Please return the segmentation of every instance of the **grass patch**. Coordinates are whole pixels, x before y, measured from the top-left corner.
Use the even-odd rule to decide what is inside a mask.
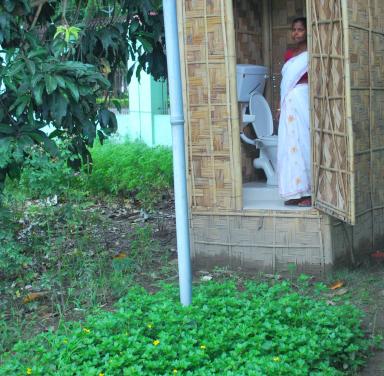
[[[101,146],[97,146],[92,150],[93,164],[93,169],[92,174],[88,177],[86,186],[93,195],[111,195],[136,198],[145,207],[152,207],[162,200],[163,196],[169,196],[172,186],[173,173],[172,172],[172,154],[170,149],[166,147],[158,147],[152,148],[140,142],[127,142],[120,144],[110,142]]]
[[[94,167],[98,175],[89,177],[84,173],[76,173],[66,165],[67,154],[63,149],[61,158],[53,159],[37,147],[28,161],[19,181],[7,181],[0,213],[0,363],[3,352],[8,350],[17,340],[29,338],[37,333],[57,326],[60,321],[82,319],[91,312],[101,306],[107,307],[124,295],[133,283],[147,278],[148,284],[164,275],[174,274],[174,268],[169,267],[170,250],[168,246],[161,247],[154,233],[163,225],[162,219],[144,221],[140,215],[140,208],[132,204],[131,200],[117,200],[111,192],[102,188],[108,186],[111,172],[100,173],[103,168],[103,152],[96,147]],[[138,159],[145,158],[145,153],[151,154],[152,150],[136,143],[127,143],[120,145],[105,144],[107,155],[115,147],[120,151],[107,161],[124,170],[124,154],[135,155]],[[147,205],[153,207],[161,201],[161,188],[158,184],[160,177],[152,182],[150,199],[144,200]],[[137,167],[143,168],[142,174],[154,174],[152,164],[149,172],[145,170],[145,164],[131,165],[131,173],[138,175]],[[106,206],[89,192],[108,195]],[[169,151],[153,150],[154,155],[170,155]],[[132,176],[118,174],[121,181]],[[140,192],[140,186],[131,185],[131,189]],[[125,217],[121,220],[117,217],[121,211]],[[126,195],[135,197],[134,193],[126,191]],[[152,274],[147,277],[148,268]],[[117,161],[119,155],[123,161]],[[123,194],[116,189],[116,194]]]
[[[140,288],[133,288],[116,306],[116,312],[102,312],[89,318],[82,324],[74,323],[63,326],[56,332],[43,333],[31,341],[18,343],[7,356],[0,371],[0,375],[23,374],[29,368],[34,375],[144,375],[212,375],[216,374],[235,375],[340,375],[354,371],[364,362],[365,355],[372,341],[366,339],[361,328],[361,311],[348,304],[329,306],[321,299],[313,299],[294,290],[287,281],[270,286],[265,283],[248,282],[239,290],[233,282],[210,282],[195,287],[193,305],[184,309],[178,302],[178,290],[172,285],[164,285],[161,291],[153,295]]]

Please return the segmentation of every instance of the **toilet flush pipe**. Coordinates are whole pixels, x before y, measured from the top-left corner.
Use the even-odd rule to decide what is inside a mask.
[[[182,96],[180,61],[178,35],[176,4],[176,0],[163,0],[163,5],[168,73],[169,92],[170,100],[170,118],[172,129],[172,138],[173,160],[174,184],[176,227],[179,279],[180,297],[181,304],[184,306],[190,305],[192,301],[192,277],[190,255],[189,222],[188,213],[188,202],[186,178],[185,146],[184,133],[184,118]]]

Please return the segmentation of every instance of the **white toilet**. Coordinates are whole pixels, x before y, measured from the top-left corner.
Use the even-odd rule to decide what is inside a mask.
[[[237,64],[237,90],[238,100],[241,105],[241,131],[240,136],[242,140],[249,144],[253,145],[260,150],[260,154],[258,158],[254,159],[253,164],[255,168],[263,169],[267,178],[267,185],[277,186],[277,176],[276,172],[277,162],[277,136],[273,135],[273,120],[270,108],[267,102],[263,96],[263,92],[265,87],[265,82],[268,77],[268,69],[263,66],[243,64]],[[256,139],[251,139],[244,134],[243,129],[251,122],[257,137]]]

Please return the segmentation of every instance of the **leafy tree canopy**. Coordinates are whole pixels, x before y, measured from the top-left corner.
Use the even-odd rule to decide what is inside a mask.
[[[88,147],[92,146],[96,138],[102,141],[117,128],[116,115],[108,110],[110,103],[109,91],[116,69],[122,69],[127,73],[128,82],[134,73],[139,76],[142,70],[153,75],[156,80],[166,77],[166,62],[163,50],[163,30],[161,1],[149,0],[3,0],[0,4],[0,43],[2,50],[0,56],[0,192],[6,176],[17,177],[33,145],[40,145],[53,155],[57,153],[57,139],[70,138],[70,150],[74,156],[71,160],[72,165],[78,168],[81,164],[91,162]],[[41,129],[50,124],[54,130],[48,137]],[[96,98],[102,96],[106,99],[103,103],[97,103]],[[128,57],[135,63],[128,67]]]

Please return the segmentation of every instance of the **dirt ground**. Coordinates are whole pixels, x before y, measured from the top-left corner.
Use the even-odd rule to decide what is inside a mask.
[[[384,338],[384,265],[373,265],[350,271],[344,271],[346,283],[351,291],[351,300],[366,312],[366,316],[364,322],[365,329],[372,335],[380,335]],[[368,360],[367,364],[358,375],[365,376],[380,376],[384,375],[384,349],[376,349]]]
[[[99,203],[90,209],[98,212],[104,217],[107,224],[99,234],[95,233],[95,237],[100,236],[103,240],[105,247],[116,255],[121,249],[129,250],[132,240],[129,235],[138,224],[149,224],[153,229],[153,237],[160,245],[159,252],[154,254],[151,262],[135,280],[150,291],[156,291],[159,281],[173,282],[177,283],[178,278],[177,269],[177,262],[175,217],[173,209],[173,204],[170,200],[153,213],[147,213],[139,210],[127,203]],[[366,314],[363,325],[367,335],[384,335],[384,262],[369,260],[355,268],[338,270],[324,278],[323,282],[330,285],[336,281],[341,281],[343,290],[342,296],[343,300],[352,302],[363,310]],[[384,376],[384,350],[375,350],[359,374],[363,376]],[[232,271],[220,269],[204,270],[194,270],[194,279],[197,283],[202,277],[223,278],[238,276],[255,279],[264,277],[259,274],[249,276],[249,273],[243,274],[241,270]],[[46,326],[55,326],[56,316],[48,320]],[[111,308],[114,302],[112,300],[105,305],[105,309]],[[161,255],[166,251],[168,256],[165,258]],[[83,317],[72,317],[72,319],[80,319]]]
[[[352,302],[363,310],[366,314],[363,325],[368,335],[380,335],[384,337],[384,262],[380,262],[376,263],[371,260],[366,260],[366,262],[361,264],[357,268],[340,269],[325,277],[323,282],[330,285],[336,281],[342,281],[344,290],[343,294],[343,298]],[[176,271],[177,263],[175,221],[174,212],[168,207],[156,214],[150,215],[146,220],[154,226],[155,230],[154,236],[161,242],[162,246],[167,247],[174,252],[170,262]],[[115,224],[115,229],[110,235],[111,242],[116,241],[116,234],[123,233],[130,230],[127,228],[133,220],[142,220],[142,214],[136,213],[137,219],[129,215],[123,211],[109,209],[104,212],[108,217],[112,219]],[[366,365],[358,375],[365,376],[384,376],[384,350],[376,349],[368,360]],[[207,273],[214,278],[221,278],[227,276],[242,274],[241,270],[231,271],[227,270],[223,271],[210,271],[194,270],[194,279],[197,283]],[[150,280],[143,279],[141,282],[149,289],[154,288]],[[177,273],[169,279],[177,282]],[[118,243],[125,240],[119,239]]]

